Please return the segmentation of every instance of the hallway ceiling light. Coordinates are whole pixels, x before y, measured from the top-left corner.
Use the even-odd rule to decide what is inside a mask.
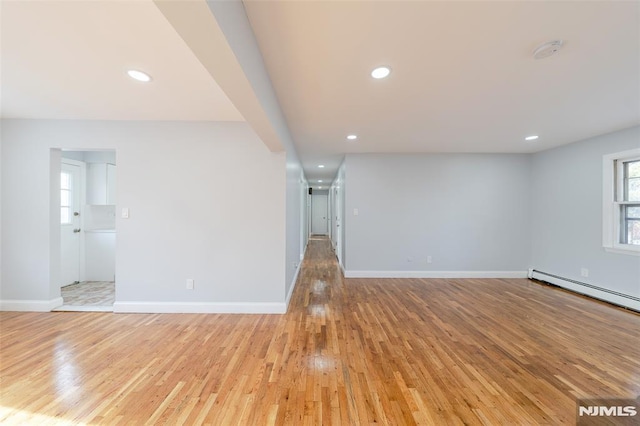
[[[351,134],[347,136],[347,139],[350,140],[355,140],[357,139],[357,135],[353,134]]]
[[[390,74],[391,70],[390,68],[385,66],[375,68],[371,73],[371,76],[376,79],[382,79],[386,77]]]
[[[151,76],[141,71],[131,69],[133,70],[128,70],[127,73],[132,79],[143,82],[150,82],[151,80]]]
[[[324,181],[322,180],[318,180],[318,183],[322,183]]]
[[[553,40],[543,44],[534,49],[533,54],[534,59],[542,59],[546,58],[555,54],[562,48],[564,43],[563,40]]]
[[[317,168],[324,168],[325,166],[321,164],[317,166],[319,167]]]
[[[538,139],[539,136],[537,135],[530,135],[532,136],[525,137],[526,142],[527,141],[530,141]]]

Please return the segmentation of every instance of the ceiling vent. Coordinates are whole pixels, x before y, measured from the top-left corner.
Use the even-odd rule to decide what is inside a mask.
[[[555,54],[562,48],[563,44],[563,40],[554,40],[543,44],[534,49],[533,54],[534,59],[541,59],[546,58]]]

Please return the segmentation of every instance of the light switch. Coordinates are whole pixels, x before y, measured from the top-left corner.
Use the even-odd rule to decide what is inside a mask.
[[[354,216],[358,216],[359,214],[359,210],[356,208],[354,208],[353,213]]]
[[[121,214],[122,218],[127,219],[129,218],[129,208],[122,208],[122,212]]]

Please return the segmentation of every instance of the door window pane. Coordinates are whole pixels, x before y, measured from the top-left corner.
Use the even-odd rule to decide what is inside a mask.
[[[69,207],[70,205],[70,191],[66,190],[61,190],[61,206],[64,206]]]
[[[72,177],[70,173],[66,172],[61,172],[61,182],[60,180],[61,187],[60,194],[61,216],[61,224],[67,225],[72,224],[72,211],[73,207],[72,198]]]
[[[70,208],[68,207],[61,207],[61,224],[71,224],[71,219]]]
[[[71,176],[69,173],[65,172],[61,172],[61,189],[70,189],[70,186]]]

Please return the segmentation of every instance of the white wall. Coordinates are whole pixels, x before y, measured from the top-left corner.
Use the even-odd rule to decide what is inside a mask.
[[[283,312],[285,305],[285,270],[286,173],[284,153],[270,153],[246,123],[114,122],[6,120],[2,122],[2,283],[0,299],[4,308],[44,307],[53,303],[58,296],[56,263],[50,260],[59,258],[59,195],[55,181],[59,176],[60,151],[52,148],[80,150],[91,149],[116,149],[118,158],[117,211],[124,207],[130,208],[130,219],[117,218],[118,239],[116,257],[117,278],[116,311],[235,311]],[[186,278],[195,278],[195,290],[185,290]],[[251,191],[257,182],[267,182],[259,191]]]
[[[116,232],[94,232],[85,232],[85,281],[115,281],[115,275]]]
[[[301,165],[294,153],[287,153],[286,194],[286,260],[285,264],[286,276],[286,283],[285,292],[287,306],[292,293],[299,270],[304,252],[304,248],[301,244],[303,230],[306,226],[306,222],[302,195],[306,187],[306,182]]]
[[[301,233],[305,218],[301,198],[302,188],[307,184],[294,144],[267,71],[260,50],[244,8],[242,1],[225,2],[207,1],[208,5],[225,37],[227,43],[231,48],[235,57],[239,64],[269,122],[270,126],[277,136],[278,141],[287,153],[286,169],[286,258],[283,264],[286,277],[285,295],[287,302],[293,290],[300,260],[302,238]],[[271,133],[260,121],[261,115],[247,107],[249,105],[234,95],[234,90],[227,93],[243,115],[265,136]],[[216,69],[209,68],[212,75],[222,85],[229,88],[228,80],[221,78]]]
[[[622,254],[605,252],[602,245],[602,227],[603,155],[619,152],[640,147],[640,126],[534,154],[532,160],[532,267],[545,272],[576,280],[636,297],[640,297],[640,257]],[[589,277],[581,277],[581,268],[588,268]],[[605,298],[607,294],[593,294]],[[588,288],[583,288],[586,293],[591,294]]]
[[[432,155],[424,154],[404,155],[350,154],[345,157],[345,180],[347,184],[345,214],[345,276],[525,276],[530,256],[530,158],[526,155],[449,154]],[[426,262],[427,256],[432,256],[432,264]],[[358,209],[358,215],[354,216],[354,209]]]

